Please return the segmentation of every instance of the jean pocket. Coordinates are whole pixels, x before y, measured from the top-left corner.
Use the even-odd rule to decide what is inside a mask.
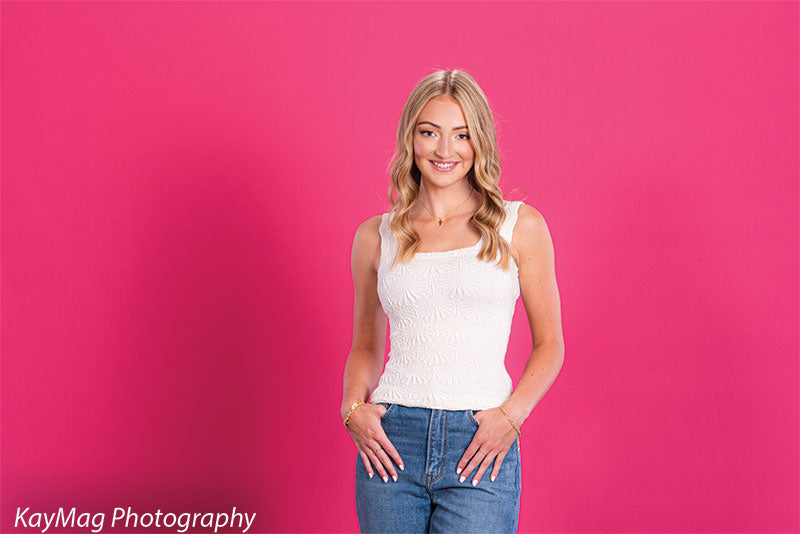
[[[395,409],[396,405],[397,404],[391,403],[380,402],[376,403],[379,404],[387,408],[385,412],[380,416],[380,421],[384,421],[389,414]]]
[[[469,419],[477,426],[479,426],[479,424],[475,418],[474,415],[476,411],[476,410],[467,409],[466,412]]]

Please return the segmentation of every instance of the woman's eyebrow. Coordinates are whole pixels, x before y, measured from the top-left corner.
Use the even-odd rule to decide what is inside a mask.
[[[422,124],[429,124],[435,127],[436,128],[440,129],[442,128],[438,125],[432,122],[428,121],[421,121],[417,123],[418,126]],[[454,130],[467,129],[466,125],[462,126],[461,126],[454,128],[452,129]]]

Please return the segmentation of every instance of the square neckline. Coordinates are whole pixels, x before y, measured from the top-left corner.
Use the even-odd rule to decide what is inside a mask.
[[[415,255],[430,256],[454,253],[461,251],[466,251],[471,250],[477,248],[482,244],[484,240],[484,236],[482,234],[478,241],[474,244],[470,246],[453,249],[441,251],[415,252]]]
[[[417,256],[434,257],[434,256],[451,254],[466,251],[470,251],[480,247],[484,241],[484,237],[482,234],[478,241],[474,245],[441,251],[415,252],[414,255]],[[508,209],[514,201],[503,199],[505,209],[508,217]],[[392,212],[387,212],[388,217],[393,217]],[[511,262],[516,265],[515,261]]]

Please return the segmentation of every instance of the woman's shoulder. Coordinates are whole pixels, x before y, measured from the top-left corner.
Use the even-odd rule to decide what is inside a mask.
[[[353,252],[356,254],[364,254],[371,255],[380,250],[381,237],[380,228],[385,214],[377,214],[369,217],[359,223],[356,229],[353,242]]]
[[[516,210],[516,215],[517,223],[530,226],[539,223],[544,222],[544,218],[539,210],[523,201],[517,201],[503,200],[508,208]]]
[[[377,214],[369,217],[359,223],[356,229],[356,238],[366,239],[370,240],[379,238],[379,231],[384,215],[385,214]]]
[[[527,253],[540,253],[543,246],[548,247],[551,242],[550,232],[546,221],[542,213],[536,208],[518,200],[519,204],[514,231],[514,243],[517,248]]]
[[[380,225],[381,222],[385,214],[376,214],[378,215],[373,215],[365,219],[359,224],[359,228]]]

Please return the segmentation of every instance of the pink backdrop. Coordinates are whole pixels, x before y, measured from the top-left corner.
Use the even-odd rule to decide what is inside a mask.
[[[131,506],[137,512],[257,512],[252,532],[357,532],[354,498],[355,448],[339,417],[342,371],[352,337],[351,242],[358,223],[386,210],[387,172],[400,108],[417,81],[436,68],[463,68],[477,77],[496,113],[504,165],[502,189],[545,214],[555,243],[567,352],[561,375],[523,427],[522,532],[798,532],[798,2],[389,3],[3,2],[2,8],[2,335],[0,532],[12,532],[17,506],[49,514],[62,506],[93,513]],[[506,363],[516,385],[530,349],[530,334],[520,299]]]

